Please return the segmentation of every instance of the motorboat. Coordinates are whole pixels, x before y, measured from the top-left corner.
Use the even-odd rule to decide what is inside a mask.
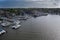
[[[20,24],[22,22],[20,21],[15,19],[13,22],[13,24]]]
[[[3,21],[1,24],[3,27],[11,25],[11,23],[7,21]]]
[[[1,24],[3,22],[1,21],[0,21]]]
[[[6,34],[6,31],[2,29],[0,29],[0,35],[4,34],[5,32]]]
[[[32,16],[36,17],[43,16],[47,16],[49,14],[47,13],[41,13],[37,14],[37,13]]]
[[[26,16],[21,16],[17,19],[23,20],[27,20],[29,18]]]
[[[16,29],[20,27],[22,25],[17,24],[15,25],[14,26],[13,24],[12,29]]]

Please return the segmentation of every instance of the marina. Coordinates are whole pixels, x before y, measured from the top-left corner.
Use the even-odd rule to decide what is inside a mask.
[[[0,14],[2,17],[0,17],[0,26],[1,24],[0,29],[1,27],[0,31],[1,29],[0,33],[1,37],[0,35],[0,40],[60,40],[60,16],[58,12],[56,13],[50,12],[46,12],[42,11],[44,12],[40,11],[39,12],[38,14],[37,12],[35,13],[34,14],[33,10],[28,12],[24,11],[26,13],[23,15],[20,14],[19,16],[18,13],[13,16],[6,16],[8,15],[4,16],[3,14],[3,16]],[[23,19],[24,18],[26,17],[26,20]],[[9,15],[11,15],[10,13]],[[4,24],[4,28],[3,26]],[[36,13],[37,13],[37,14],[36,15]],[[43,14],[42,15],[42,13],[43,13]],[[34,16],[35,15],[37,16]],[[2,26],[2,24],[3,24],[3,25]],[[2,34],[3,34],[3,35],[2,36]],[[22,18],[22,19],[21,19],[21,18]]]

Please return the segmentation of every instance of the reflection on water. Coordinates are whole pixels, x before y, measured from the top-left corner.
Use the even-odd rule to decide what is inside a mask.
[[[9,27],[5,28],[8,32],[6,33],[8,34],[5,34],[1,36],[0,35],[0,40],[60,40],[60,16],[59,15],[55,15],[49,14],[46,16],[42,16],[35,18],[32,17],[26,21],[25,21],[20,25],[22,25],[19,29],[15,30],[14,30]]]

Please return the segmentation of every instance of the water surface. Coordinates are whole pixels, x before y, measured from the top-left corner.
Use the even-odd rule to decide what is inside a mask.
[[[16,30],[11,29],[11,27],[8,27],[4,28],[7,32],[7,33],[1,36],[0,35],[0,40],[60,40],[60,15],[54,15],[50,14],[46,16],[35,17],[37,18],[32,17],[29,19],[21,23],[22,26],[18,29]]]

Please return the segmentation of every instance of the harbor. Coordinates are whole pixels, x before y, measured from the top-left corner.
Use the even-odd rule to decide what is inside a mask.
[[[7,16],[8,15],[12,15],[11,14],[7,14],[7,15],[6,16],[1,14],[0,15],[3,15],[1,16],[0,17],[0,26],[1,24],[0,29],[5,31],[2,31],[5,33],[0,36],[0,40],[60,40],[60,15],[58,12],[57,14],[49,11],[50,12],[46,12],[38,11],[34,9],[34,10],[30,12],[29,10],[29,12],[23,11],[24,14],[19,14],[21,15],[15,14],[14,14],[11,16]],[[22,13],[21,10],[20,13]],[[9,13],[9,12],[8,11],[8,13]],[[0,30],[0,32],[1,32],[1,31]]]

